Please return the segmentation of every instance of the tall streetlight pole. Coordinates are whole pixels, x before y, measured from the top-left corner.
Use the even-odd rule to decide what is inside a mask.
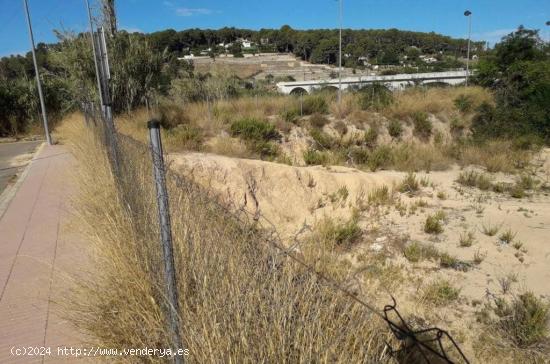
[[[468,40],[467,51],[466,70],[467,70],[466,77],[466,86],[468,86],[469,74],[469,69],[470,53],[471,33],[471,22],[472,12],[468,10],[464,11],[464,16],[468,17]]]
[[[550,44],[550,31],[547,30],[547,36],[548,38],[547,40]],[[548,21],[544,24],[547,26],[550,26],[550,21]]]
[[[338,103],[341,104],[342,84],[342,32],[342,28],[343,6],[343,0],[339,0],[339,73],[338,71],[339,78],[338,99]]]
[[[93,56],[96,75],[96,79],[97,83],[99,99],[100,103],[100,109],[103,107],[104,103],[101,84],[99,69],[96,50],[95,45],[93,24],[89,0],[85,0],[88,16],[90,28],[90,38],[92,46]]]
[[[38,66],[36,57],[34,40],[31,22],[27,0],[23,0],[24,7],[25,11],[31,45],[31,48],[34,66],[36,79],[40,102],[45,134],[48,145],[52,145],[51,139],[48,126],[48,122],[45,105],[41,84]]]

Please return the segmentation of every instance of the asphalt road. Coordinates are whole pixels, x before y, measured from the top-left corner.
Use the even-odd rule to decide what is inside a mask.
[[[8,185],[14,181],[18,173],[20,173],[26,165],[32,156],[31,155],[42,142],[43,141],[31,141],[27,142],[0,143],[0,195]],[[27,154],[28,158],[25,158]]]

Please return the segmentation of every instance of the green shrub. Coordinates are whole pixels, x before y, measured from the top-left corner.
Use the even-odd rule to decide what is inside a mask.
[[[454,287],[449,281],[445,280],[442,280],[431,283],[427,288],[424,293],[424,298],[437,306],[441,306],[449,304],[454,301],[457,300],[460,294],[460,289]]]
[[[424,226],[424,232],[428,233],[429,234],[439,234],[443,232],[443,227],[441,221],[442,220],[437,214],[435,215],[429,215],[426,219]]]
[[[362,234],[361,228],[359,226],[356,218],[353,217],[346,221],[337,221],[328,218],[323,221],[323,224],[318,233],[324,245],[341,248],[348,248],[360,238]]]
[[[275,127],[271,124],[265,121],[259,120],[252,118],[243,118],[232,123],[230,128],[232,136],[238,136],[245,140],[267,141],[280,138],[280,135],[277,131]]]
[[[307,150],[306,150],[303,155],[304,161],[307,165],[325,165],[328,159],[325,153],[319,151],[311,148]]]
[[[204,138],[203,131],[199,128],[189,125],[185,124],[181,124],[176,127],[167,130],[168,137],[170,138],[170,144],[179,147],[190,150],[199,150],[203,144]]]
[[[370,156],[370,152],[368,149],[360,147],[353,147],[348,150],[348,154],[350,159],[353,164],[364,165],[368,163]]]
[[[329,149],[333,148],[337,144],[333,137],[319,129],[312,129],[310,132],[310,136],[311,136],[314,142],[314,147],[317,149]]]
[[[325,99],[322,95],[309,95],[303,99],[302,111],[304,115],[311,115],[315,113],[324,114],[328,113],[329,107],[328,109],[328,104]]]
[[[390,120],[390,121],[388,125],[388,132],[391,137],[395,139],[396,139],[400,138],[403,132],[403,128],[401,122],[398,120],[394,119]]]
[[[472,96],[463,94],[461,94],[454,100],[454,104],[457,109],[462,113],[466,113],[471,111],[473,107],[474,103]]]
[[[423,260],[427,260],[431,259],[434,260],[439,258],[439,253],[437,249],[432,245],[428,245],[417,242],[412,242],[406,246],[403,253],[408,261],[415,263]]]
[[[368,165],[371,170],[375,171],[381,168],[391,165],[393,158],[392,150],[388,145],[383,145],[376,148],[371,154],[368,161]]]
[[[379,133],[378,127],[374,125],[372,125],[366,133],[365,131],[364,140],[367,147],[372,148],[376,147],[378,137]]]
[[[488,176],[482,173],[472,170],[468,170],[460,173],[456,181],[460,184],[470,187],[476,187],[482,190],[489,190],[494,187],[491,181]]]
[[[399,192],[404,193],[413,194],[419,191],[420,189],[420,185],[418,180],[417,179],[415,174],[411,172],[400,183],[398,188]]]
[[[288,122],[295,123],[297,123],[296,122],[300,115],[299,113],[300,112],[295,109],[290,109],[292,110],[287,110],[282,112],[281,115],[282,119]]]
[[[362,110],[368,110],[370,109],[378,111],[381,110],[390,105],[393,101],[393,94],[388,88],[383,85],[379,84],[374,84],[363,87],[359,91],[359,104]]]
[[[517,346],[521,348],[526,348],[541,342],[546,341],[549,335],[549,330],[548,326],[550,318],[549,305],[545,302],[538,298],[532,292],[527,292],[513,299],[511,303],[507,302],[502,299],[496,299],[496,305],[495,312],[499,319],[494,323],[503,336],[510,340]]]
[[[429,119],[427,114],[424,112],[415,112],[413,115],[414,132],[418,137],[426,139],[430,137],[432,133],[432,127],[433,129],[432,123]]]

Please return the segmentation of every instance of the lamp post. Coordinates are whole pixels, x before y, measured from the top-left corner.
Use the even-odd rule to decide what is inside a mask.
[[[548,38],[547,40],[550,44],[550,31],[547,30],[547,36]],[[548,26],[550,26],[550,21],[546,21],[545,25]]]
[[[469,72],[470,51],[471,33],[471,20],[472,12],[468,10],[464,11],[464,16],[468,17],[468,39],[467,52],[466,69],[467,73],[466,74],[466,86],[468,86]]]
[[[339,0],[339,69],[338,73],[339,77],[338,98],[338,102],[340,106],[341,103],[342,83],[342,74],[341,76],[342,70],[342,28],[343,6],[343,0]]]
[[[42,90],[40,77],[38,65],[36,56],[34,39],[28,5],[27,0],[23,0],[24,10],[25,10],[31,46],[32,55],[38,91],[43,121],[46,140],[48,145],[52,145],[51,137],[49,132],[48,123],[44,98]]]

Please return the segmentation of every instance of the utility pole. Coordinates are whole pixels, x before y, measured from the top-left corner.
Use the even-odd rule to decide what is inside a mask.
[[[342,84],[342,74],[341,76],[342,70],[342,23],[343,11],[342,4],[343,0],[339,0],[339,73],[338,71],[339,78],[338,99],[339,106],[341,104]]]
[[[464,16],[468,17],[469,22],[468,29],[468,41],[467,50],[466,71],[466,86],[468,86],[469,74],[469,69],[470,53],[471,33],[471,22],[472,12],[468,10],[464,11]]]
[[[101,82],[98,63],[96,50],[93,25],[89,0],[85,0],[90,26],[90,39],[91,39],[93,55],[95,68],[98,91],[100,103],[101,107],[104,104],[102,91]]]
[[[115,7],[115,0],[102,0],[103,6],[104,28],[107,28],[107,32],[111,37],[115,35],[117,31],[117,25]]]
[[[31,45],[31,48],[34,66],[36,79],[40,102],[45,134],[48,145],[52,145],[51,137],[49,132],[48,123],[44,99],[42,90],[41,83],[37,61],[36,57],[34,40],[31,22],[28,6],[27,0],[23,0],[26,17]]]

